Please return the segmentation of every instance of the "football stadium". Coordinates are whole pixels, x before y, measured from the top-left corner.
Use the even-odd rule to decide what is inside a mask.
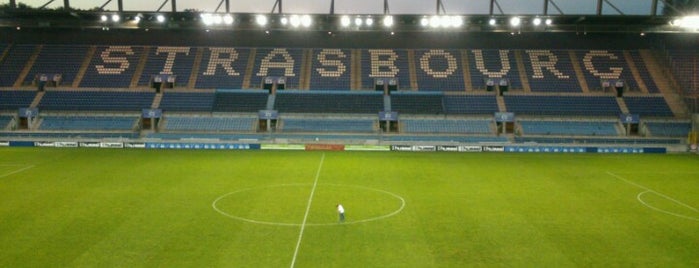
[[[20,0],[0,1],[0,267],[699,267],[699,15],[698,0],[591,0],[572,2],[560,0],[478,0],[471,7],[449,0],[429,1],[429,9],[414,13],[401,11],[399,4],[384,0],[380,10],[346,12],[339,1],[323,1],[323,12],[297,12],[299,1],[270,0],[265,12],[237,12],[233,0],[198,1],[208,9],[183,7],[188,0],[158,0],[156,9],[138,10],[132,2],[107,0],[84,7],[66,0],[29,5]]]

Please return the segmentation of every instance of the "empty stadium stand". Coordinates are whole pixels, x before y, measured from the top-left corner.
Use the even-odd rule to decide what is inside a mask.
[[[216,112],[256,112],[267,108],[268,94],[266,90],[216,90],[215,96],[212,110]]]
[[[39,109],[44,110],[86,111],[140,111],[145,108],[151,108],[155,93],[151,92],[125,91],[47,91],[39,104]]]
[[[36,95],[36,91],[18,90],[0,90],[0,110],[8,110],[17,111],[18,108],[25,108],[30,106]]]
[[[651,136],[658,137],[678,137],[683,138],[688,136],[692,129],[691,122],[655,122],[651,121],[649,122],[645,122],[645,125]]]
[[[119,116],[83,116],[80,115],[76,116],[44,116],[38,130],[69,130],[67,131],[83,130],[87,131],[94,130],[104,131],[127,130],[133,130],[138,119],[137,117]]]
[[[525,95],[507,95],[503,97],[509,111],[517,114],[536,115],[561,116],[616,116],[622,113],[615,98],[611,96],[589,96],[585,95],[579,96],[553,96],[543,95],[539,96]]]
[[[520,120],[519,123],[521,126],[524,134],[543,135],[559,135],[582,136],[619,136],[616,129],[617,121],[572,121],[568,120],[564,121],[558,120],[557,121],[539,120],[534,121],[530,120]]]
[[[313,90],[347,90],[352,89],[351,72],[351,50],[345,49],[313,49],[311,71],[309,88]]]
[[[37,75],[43,74],[47,74],[51,75],[56,74],[61,74],[62,85],[71,85],[77,75],[86,56],[88,48],[87,46],[63,45],[43,45],[28,75],[24,78],[24,84],[31,84]]]
[[[0,83],[0,87],[10,87],[14,86],[28,62],[30,58],[35,52],[38,46],[29,44],[16,44],[10,47],[6,57],[0,64]]]
[[[136,72],[137,66],[144,50],[144,47],[130,46],[97,46],[83,78],[80,83],[80,87],[97,88],[126,88],[130,87],[133,77]]]
[[[296,113],[337,113],[376,114],[383,109],[383,96],[381,92],[369,91],[341,92],[343,91],[281,91],[276,94],[275,109],[281,112]]]
[[[172,75],[176,76],[175,85],[177,87],[182,87],[187,85],[189,81],[195,57],[194,49],[190,47],[178,47],[161,46],[157,47],[153,47],[150,51],[146,63],[139,80],[138,84],[144,86],[148,86],[154,75]]]
[[[638,114],[645,117],[672,117],[673,113],[669,107],[667,103],[663,97],[641,96],[625,96],[624,100],[631,114]]]
[[[239,89],[243,88],[243,82],[247,64],[252,50],[248,48],[237,48],[212,47],[208,48],[203,48],[203,53],[200,71],[197,73],[196,88],[211,89]]]
[[[459,94],[461,95],[443,95],[444,109],[446,114],[489,114],[491,115],[498,111],[498,104],[495,95],[491,94],[487,95]]]
[[[444,114],[443,94],[440,92],[396,92],[391,95],[391,109],[402,114],[431,114],[433,115]]]
[[[466,87],[463,76],[464,72],[463,70],[461,53],[457,50],[450,50],[433,49],[429,50],[415,50],[416,80],[419,91],[464,91]]]
[[[583,92],[579,83],[578,78],[568,51],[560,50],[524,50],[523,60],[529,83],[532,92]]]
[[[199,116],[195,117],[171,116],[167,118],[167,120],[164,129],[168,131],[192,131],[209,132],[232,131],[252,131],[256,118],[250,117],[209,117]]]
[[[369,89],[374,89],[374,78],[393,77],[398,78],[398,86],[402,89],[414,89],[411,84],[410,73],[410,65],[408,57],[408,50],[402,49],[369,49],[365,50],[361,50],[361,60],[360,64],[361,68],[361,82],[362,88]]]
[[[492,134],[491,127],[492,120],[482,119],[478,120],[474,119],[466,120],[468,119],[407,119],[403,120],[403,129],[405,133],[449,133],[454,134],[458,133],[463,134]]]
[[[215,97],[216,96],[214,92],[164,92],[159,107],[165,112],[173,111],[184,112],[209,112],[213,109]]]
[[[475,89],[483,89],[486,87],[485,82],[485,78],[504,78],[509,80],[510,88],[515,89],[521,89],[523,88],[520,77],[515,60],[514,51],[510,50],[489,50],[475,49],[469,51],[468,55],[469,61],[472,86]]]
[[[275,48],[271,49],[267,48],[257,49],[255,56],[255,61],[250,82],[252,88],[262,88],[262,83],[264,78],[270,76],[281,76],[286,77],[286,89],[299,89],[301,85],[300,80],[302,72],[303,53],[303,49],[297,49]]]
[[[287,132],[337,132],[370,133],[375,131],[374,122],[372,119],[340,118],[288,118],[283,120],[283,126],[282,131]]]

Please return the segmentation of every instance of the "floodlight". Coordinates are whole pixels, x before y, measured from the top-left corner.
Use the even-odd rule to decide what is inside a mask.
[[[101,15],[100,19],[103,23],[104,22],[108,21],[108,17],[105,15]]]
[[[373,22],[373,18],[369,17],[371,18],[367,18],[365,21],[365,22],[367,25],[368,26],[372,26],[374,21]]]
[[[388,16],[384,17],[383,21],[383,25],[386,27],[392,27],[394,22],[392,16]]]
[[[495,26],[497,23],[496,19],[492,18],[491,18],[488,23],[489,23],[490,26]]]
[[[361,26],[363,24],[363,20],[359,17],[357,17],[354,22],[356,26]]]
[[[118,14],[114,14],[111,16],[111,20],[114,22],[119,22],[121,18],[120,17]]]
[[[211,18],[213,18],[213,23],[219,25],[217,24],[221,24],[223,20],[221,16],[219,15],[215,15]]]
[[[255,20],[258,25],[260,26],[264,26],[268,23],[268,19],[267,16],[263,15],[257,15]]]
[[[213,24],[213,18],[211,14],[205,13],[206,14],[201,14],[200,16],[202,20],[202,24],[203,23],[208,26]]]
[[[512,17],[510,20],[510,25],[514,27],[516,27],[520,25],[521,23],[521,19],[518,17]]]
[[[311,19],[310,15],[304,15],[302,16],[301,17],[301,25],[305,27],[310,27],[312,23],[312,17]]]
[[[546,19],[545,22],[546,25],[549,26],[552,24],[552,19],[548,18],[550,19]]]
[[[349,17],[349,16],[344,15],[346,16],[342,16],[340,21],[342,26],[344,27],[348,27],[351,23],[351,21]]]
[[[441,23],[441,20],[439,16],[432,16],[430,19],[429,23],[430,27],[435,28],[439,27]]]
[[[699,29],[699,16],[685,16],[680,19],[678,25],[676,26],[678,26],[689,29]]]
[[[292,15],[289,20],[289,23],[294,27],[298,27],[301,23],[301,18],[297,15]]]
[[[421,26],[425,27],[429,25],[429,19],[425,17],[423,17],[420,21]]]
[[[454,27],[458,27],[456,28],[463,26],[464,22],[462,17],[460,16],[454,16],[450,19],[451,21],[451,25]]]
[[[282,25],[287,25],[289,22],[288,18],[286,17],[282,17],[280,21]]]
[[[161,14],[160,14],[156,16],[156,20],[160,23],[161,23],[165,22],[165,16]]]
[[[142,17],[142,16],[143,15],[139,14],[133,18],[133,22],[135,23],[139,23],[141,21]]]
[[[537,18],[534,18],[532,22],[533,22],[533,25],[537,26],[541,25],[541,21],[542,22],[540,18],[539,17],[535,17]]]
[[[233,18],[230,14],[227,14],[223,16],[223,20],[224,24],[229,25],[233,24],[234,19]]]

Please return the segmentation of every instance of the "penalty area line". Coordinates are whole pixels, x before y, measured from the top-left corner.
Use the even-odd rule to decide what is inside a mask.
[[[33,165],[31,165],[9,172],[4,174],[0,174],[0,178],[3,178],[14,174],[19,173],[32,168],[36,166]]]
[[[607,171],[607,174],[627,183],[634,186],[642,189],[646,191],[641,193],[637,196],[637,200],[642,195],[648,192],[655,194],[682,206],[695,212],[699,212],[699,210],[698,209],[680,201],[661,193],[636,183],[624,178],[621,176],[611,172]],[[641,204],[642,202],[645,206],[645,203],[641,201]]]
[[[308,200],[306,209],[303,220],[300,227],[300,231],[296,245],[294,253],[290,266],[292,268],[294,267],[298,254],[303,235],[307,220],[310,210],[315,190],[317,186],[320,174],[325,156],[324,152],[321,157],[320,162],[318,166],[314,181]]]

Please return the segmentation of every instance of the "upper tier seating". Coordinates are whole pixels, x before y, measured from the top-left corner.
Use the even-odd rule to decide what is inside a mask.
[[[140,111],[143,109],[151,107],[155,94],[151,92],[110,91],[47,91],[43,97],[39,105],[39,110],[47,110],[96,111]]]
[[[127,88],[129,87],[144,49],[143,47],[121,46],[97,46],[94,54],[82,80],[79,87],[110,88]]]
[[[266,90],[216,90],[213,107],[213,111],[218,112],[257,112],[266,109],[268,98],[268,94]]]
[[[644,122],[647,128],[652,136],[667,137],[687,137],[690,132],[692,128],[690,122]]]
[[[525,68],[528,75],[529,84],[532,92],[583,92],[576,74],[568,51],[562,50],[527,50],[522,52],[522,56]]]
[[[222,131],[252,131],[256,120],[256,118],[251,117],[247,118],[237,117],[191,117],[169,116],[165,128],[166,130],[175,131],[215,131],[213,132]]]
[[[580,116],[618,116],[621,112],[617,102],[614,97],[608,96],[536,96],[514,95],[505,95],[504,98],[508,111],[518,114],[537,115],[550,115],[559,116],[563,115]]]
[[[11,121],[13,120],[13,116],[4,115],[0,115],[0,130],[6,128]]]
[[[448,50],[435,49],[431,50],[415,50],[415,58],[417,85],[420,91],[464,91],[466,86],[464,82],[462,60],[461,53],[457,50]]]
[[[443,94],[439,93],[406,92],[394,92],[391,96],[391,110],[404,114],[444,114]]]
[[[14,85],[20,74],[32,55],[36,49],[36,45],[29,45],[19,44],[11,47],[6,57],[0,64],[0,87],[10,87]]]
[[[275,105],[275,109],[281,112],[300,113],[335,113],[376,114],[383,109],[383,96],[381,92],[371,91],[347,91],[343,92],[335,91],[277,91]]]
[[[288,118],[283,120],[283,131],[286,132],[374,132],[374,120],[370,119],[338,119],[316,118]]]
[[[592,90],[601,90],[602,85],[601,83],[602,79],[624,79],[628,88],[633,91],[638,91],[639,87],[624,57],[623,51],[603,50],[593,50],[589,51],[577,51],[576,54],[580,62],[588,87]]]
[[[182,92],[165,92],[162,97],[159,108],[165,111],[203,111],[201,112],[212,111],[215,94],[212,92],[202,93],[190,92],[186,93]]]
[[[485,78],[505,78],[509,80],[511,89],[521,89],[522,85],[519,72],[517,68],[514,52],[510,50],[485,50],[477,49],[469,51],[468,55],[470,67],[471,82],[474,89],[483,89],[486,87],[485,82]]]
[[[347,49],[313,49],[310,82],[310,89],[315,90],[347,90],[351,89],[351,50]]]
[[[11,91],[4,90],[0,90],[0,110],[11,110],[15,111],[19,108],[25,108],[30,106],[32,102],[36,95],[36,91],[31,91],[9,90]]]
[[[369,49],[367,50],[361,50],[361,66],[362,88],[367,89],[374,89],[375,78],[390,77],[398,78],[398,88],[407,89],[411,88],[410,82],[408,54],[407,50],[395,49]]]
[[[45,116],[39,128],[41,130],[97,130],[104,131],[127,130],[132,130],[139,117],[113,116]]]
[[[209,89],[241,89],[243,86],[243,81],[246,68],[251,49],[247,48],[233,48],[212,47],[208,48],[203,48],[203,55],[195,87]]]
[[[638,50],[629,50],[628,52],[634,62],[637,69],[642,80],[646,86],[649,93],[661,93],[657,85],[650,74],[643,58]]]
[[[285,88],[290,89],[298,89],[300,86],[301,68],[303,60],[303,49],[289,49],[281,48],[269,49],[265,48],[263,49],[257,49],[253,71],[251,76],[250,87],[253,88],[261,88],[264,78],[270,76],[286,76],[286,83]]]
[[[176,75],[175,86],[187,86],[188,82],[190,78],[195,57],[196,50],[189,47],[172,47],[163,46],[159,47],[154,47],[150,50],[147,61],[139,81],[139,85],[148,85],[154,75]]]
[[[671,66],[674,74],[677,76],[677,81],[681,86],[683,91],[692,92],[698,89],[699,73],[697,69],[699,65],[699,50],[693,49],[695,50],[672,50],[668,51],[672,62]]]
[[[37,75],[42,74],[52,75],[55,74],[62,74],[62,85],[71,85],[77,74],[86,56],[88,47],[84,46],[52,45],[44,45],[39,54],[30,71],[26,77],[25,76],[24,84],[31,84]]]
[[[475,120],[453,119],[407,119],[402,120],[403,126],[403,131],[407,133],[452,133],[475,134],[491,134],[492,132],[490,128],[491,120]]]
[[[493,114],[498,111],[498,107],[495,95],[444,95],[443,97],[445,113],[450,114]]]
[[[651,97],[647,96],[637,97],[633,97],[625,96],[624,100],[628,109],[631,114],[638,114],[642,116],[649,117],[670,117],[674,116],[673,112],[669,107],[664,98],[665,97]]]
[[[520,120],[520,124],[525,135],[575,135],[598,136],[617,136],[616,123],[615,121],[538,121]]]

